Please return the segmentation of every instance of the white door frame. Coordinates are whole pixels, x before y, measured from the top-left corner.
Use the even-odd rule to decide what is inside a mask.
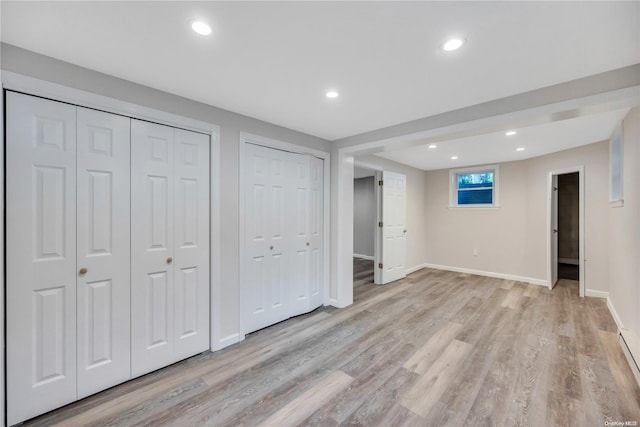
[[[552,282],[552,248],[553,240],[550,231],[552,226],[553,208],[552,198],[553,196],[553,176],[571,173],[578,172],[579,176],[579,293],[580,297],[584,297],[586,285],[585,268],[585,202],[584,198],[585,192],[584,190],[585,186],[584,165],[576,166],[550,171],[547,178],[547,284],[550,290],[553,285]]]
[[[245,334],[245,327],[243,318],[244,308],[244,279],[245,230],[244,223],[245,197],[244,187],[245,183],[245,150],[246,144],[253,144],[289,152],[300,154],[312,155],[323,160],[323,180],[324,184],[323,193],[323,263],[322,271],[323,281],[323,305],[335,305],[330,296],[330,209],[331,205],[330,190],[330,153],[299,145],[269,138],[245,132],[240,132],[239,157],[239,251],[239,310],[238,314],[239,334],[237,341],[243,341]]]
[[[222,347],[219,344],[220,337],[219,320],[221,303],[219,298],[220,290],[220,195],[219,183],[220,147],[220,129],[218,125],[181,116],[171,113],[73,88],[3,70],[0,76],[2,83],[2,103],[0,103],[0,114],[3,118],[4,90],[10,90],[116,114],[207,134],[210,138],[210,256],[210,347],[212,351]],[[0,342],[5,343],[4,328],[4,274],[0,274]],[[4,406],[5,398],[4,394],[5,386],[4,369],[0,369],[0,427],[4,426],[6,410]],[[4,209],[4,161],[5,151],[3,143],[0,149],[0,208]],[[0,271],[4,271],[4,227],[0,227]],[[0,361],[4,367],[4,352],[0,352]],[[0,125],[3,136],[4,118]]]

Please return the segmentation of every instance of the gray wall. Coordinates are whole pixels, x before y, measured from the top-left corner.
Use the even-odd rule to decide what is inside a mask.
[[[623,193],[624,205],[620,207],[613,207],[609,209],[609,227],[600,231],[608,230],[611,242],[608,260],[610,267],[610,274],[607,281],[609,285],[609,302],[615,313],[629,347],[633,353],[636,361],[640,361],[640,262],[640,220],[640,189],[638,183],[640,179],[640,170],[637,166],[640,162],[640,107],[635,107],[626,117],[623,121]],[[588,258],[587,264],[592,260]]]
[[[426,224],[427,262],[431,264],[515,276],[540,283],[547,283],[547,191],[549,172],[582,165],[585,169],[585,258],[589,260],[585,265],[586,289],[606,292],[608,288],[609,264],[609,242],[607,233],[609,208],[608,203],[608,145],[605,141],[526,160],[503,163],[499,165],[499,193],[500,207],[496,209],[449,209],[449,170],[427,171],[427,216],[429,220]]]
[[[219,263],[221,282],[221,295],[220,332],[221,338],[230,337],[239,332],[239,188],[239,135],[241,131],[324,151],[330,152],[330,144],[325,140],[188,99],[91,70],[3,43],[1,47],[1,69],[70,87],[190,118],[215,124],[220,126],[220,169],[219,173],[221,186],[220,196],[221,204],[221,259]]]
[[[374,252],[375,231],[376,215],[376,203],[375,196],[374,177],[367,177],[365,178],[354,179],[354,254],[364,255],[374,257]]]

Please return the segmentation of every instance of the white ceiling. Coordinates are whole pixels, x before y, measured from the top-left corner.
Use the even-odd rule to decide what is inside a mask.
[[[618,110],[516,129],[517,135],[506,136],[504,131],[481,134],[469,137],[433,142],[437,147],[428,149],[428,144],[423,144],[410,148],[378,153],[376,155],[424,170],[453,168],[526,159],[609,139],[617,124],[622,120],[629,110],[629,108]],[[525,151],[516,151],[517,148],[525,148]],[[451,156],[458,156],[457,160],[452,160]]]
[[[640,2],[108,2],[1,2],[1,37],[4,42],[145,85],[328,139],[332,140],[630,65],[640,62]],[[462,35],[468,40],[461,50],[446,54],[438,48],[451,35]],[[214,27],[211,37],[196,36],[188,26],[193,18],[205,19]],[[329,88],[340,91],[339,99],[329,100],[323,95]],[[543,150],[540,138],[526,153]],[[472,143],[451,141],[451,146]]]

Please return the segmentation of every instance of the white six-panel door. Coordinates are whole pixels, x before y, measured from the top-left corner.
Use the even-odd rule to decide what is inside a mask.
[[[208,204],[209,184],[208,137],[202,135],[144,121],[131,120],[132,147],[131,154],[132,175],[131,179],[132,271],[131,291],[132,373],[134,377],[157,369],[208,348],[209,254],[208,234],[209,214]]]
[[[310,156],[292,153],[251,144],[245,144],[245,189],[244,229],[245,243],[243,289],[243,332],[248,333],[312,310],[322,304],[321,283],[322,248],[322,215],[323,161]]]
[[[77,346],[78,398],[82,398],[131,378],[130,357],[130,118],[78,107],[77,112],[77,269]]]
[[[209,349],[209,178],[209,137],[203,134],[175,129],[175,212],[174,216],[175,224],[175,255],[173,264],[175,269],[174,310],[175,332],[175,360],[180,360]]]
[[[209,136],[25,95],[7,92],[7,380],[8,424],[15,424],[101,390],[208,349],[209,339]]]
[[[383,171],[382,176],[383,180],[382,191],[382,263],[381,276],[382,284],[388,283],[406,277],[406,234],[407,230],[406,225],[406,176],[402,174],[387,171]]]
[[[7,395],[7,420],[10,425],[76,400],[76,169],[76,107],[28,96],[7,92],[6,129],[7,171],[7,239],[9,246],[7,252]]]
[[[309,289],[310,295],[310,299],[309,303],[311,308],[319,307],[323,303],[322,286],[323,245],[323,214],[324,164],[323,160],[315,157],[310,157],[310,229],[309,233],[310,239],[310,284]]]
[[[247,144],[245,152],[246,167],[245,232],[246,243],[245,266],[244,274],[246,286],[243,293],[245,311],[243,324],[245,332],[254,331],[285,319],[289,317],[289,305],[286,300],[286,267],[290,262],[287,258],[291,257],[291,241],[284,236],[291,228],[287,203],[291,182],[286,173],[290,153],[254,145]]]
[[[132,373],[134,377],[172,363],[174,350],[174,311],[171,305],[174,288],[173,262],[174,252],[174,151],[173,146],[174,132],[172,128],[132,119],[131,128],[131,190],[132,194],[131,213],[131,251],[132,255],[131,294]]]

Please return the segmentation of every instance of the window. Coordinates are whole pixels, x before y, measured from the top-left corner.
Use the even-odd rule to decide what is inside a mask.
[[[450,170],[450,207],[498,207],[498,165],[477,168]]]

